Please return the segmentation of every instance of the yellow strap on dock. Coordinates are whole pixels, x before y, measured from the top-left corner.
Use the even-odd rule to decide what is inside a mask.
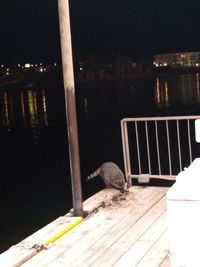
[[[56,233],[51,237],[44,242],[43,244],[46,248],[50,243],[52,243],[62,236],[68,232],[83,221],[83,218],[81,217],[75,217],[75,219],[71,222],[64,228],[58,232]]]

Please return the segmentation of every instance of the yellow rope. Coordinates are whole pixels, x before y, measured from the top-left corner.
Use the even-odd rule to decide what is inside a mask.
[[[74,220],[70,223],[63,229],[58,232],[44,242],[43,244],[46,248],[50,243],[52,243],[62,236],[68,232],[83,221],[83,218],[81,217],[76,217],[75,220]]]

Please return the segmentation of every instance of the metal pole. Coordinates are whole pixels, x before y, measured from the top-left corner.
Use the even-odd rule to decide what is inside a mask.
[[[65,96],[66,110],[67,123],[69,146],[70,169],[71,171],[72,193],[73,201],[73,212],[74,216],[83,216],[82,198],[81,177],[80,169],[79,146],[78,137],[76,108],[75,97],[75,89],[74,82],[73,63],[72,56],[71,37],[70,22],[69,9],[69,5],[68,0],[58,0],[58,7],[59,17],[60,31],[61,45],[62,57],[63,75]]]

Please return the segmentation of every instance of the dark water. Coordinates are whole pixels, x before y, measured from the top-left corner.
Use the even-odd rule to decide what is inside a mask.
[[[71,188],[65,115],[64,94],[62,87],[33,87],[10,87],[0,89],[0,204],[1,215],[0,220],[0,252],[21,240],[54,219],[66,213],[72,207]],[[105,82],[90,82],[76,85],[76,93],[79,133],[81,168],[84,199],[103,188],[103,183],[99,179],[87,185],[84,180],[87,175],[102,163],[106,161],[114,161],[123,169],[120,133],[120,119],[127,117],[135,117],[163,115],[180,115],[199,114],[200,108],[200,97],[199,74],[189,75],[165,76],[157,78],[120,82],[115,81]]]

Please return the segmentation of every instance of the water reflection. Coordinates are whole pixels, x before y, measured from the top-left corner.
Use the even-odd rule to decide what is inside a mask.
[[[169,94],[168,81],[166,79],[162,79],[157,77],[156,79],[155,96],[155,101],[157,104],[159,108],[164,107],[168,107],[170,102],[169,101]]]
[[[2,122],[3,126],[9,128],[10,126],[10,114],[9,110],[10,110],[9,106],[10,106],[9,104],[8,95],[5,91],[3,94],[2,109],[2,118],[3,118]]]
[[[23,125],[25,128],[26,123],[25,112],[25,108],[24,93],[22,92],[20,92],[20,98],[21,108],[21,112],[23,121]]]
[[[158,108],[168,108],[169,106],[182,105],[186,106],[200,103],[200,80],[199,73],[195,74],[188,74],[180,75],[168,76],[158,77],[156,78],[155,87],[155,104],[156,102]]]
[[[197,102],[200,103],[200,86],[199,77],[199,73],[197,73],[196,76],[196,90],[197,98]]]
[[[13,90],[4,90],[0,92],[0,105],[1,103],[0,118],[1,116],[0,125],[1,127],[9,129],[16,126],[21,126],[25,128],[39,128],[48,126],[48,117],[47,108],[46,91],[43,89],[35,89],[21,90],[15,89]]]
[[[48,126],[48,118],[47,111],[47,107],[46,96],[44,88],[42,91],[42,102],[43,112],[44,126]]]

